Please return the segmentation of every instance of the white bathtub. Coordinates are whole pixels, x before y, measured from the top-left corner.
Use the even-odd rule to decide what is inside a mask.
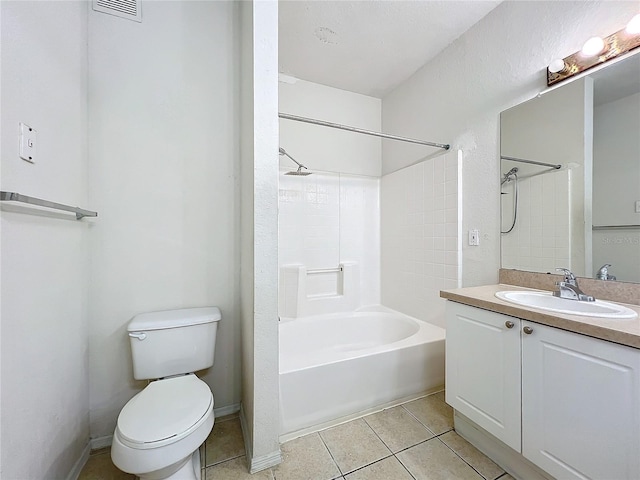
[[[435,390],[444,384],[444,364],[445,330],[384,307],[377,307],[358,312],[314,316],[292,320],[282,319],[279,327],[280,349],[280,396],[281,436],[323,427],[342,418],[346,418]]]

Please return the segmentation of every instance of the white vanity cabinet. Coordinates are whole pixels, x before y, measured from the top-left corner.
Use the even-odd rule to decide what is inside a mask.
[[[524,456],[547,472],[560,479],[640,479],[640,350],[522,320],[522,327],[530,329],[530,334],[522,333],[522,452]]]
[[[454,408],[516,451],[521,452],[521,368],[520,319],[457,303],[447,302],[446,315],[446,401]]]
[[[449,301],[447,305],[447,353],[446,400],[452,407],[554,477],[560,479],[640,479],[640,350]]]

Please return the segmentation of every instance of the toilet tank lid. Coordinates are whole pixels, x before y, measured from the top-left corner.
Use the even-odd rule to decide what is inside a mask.
[[[194,325],[216,322],[221,319],[221,313],[218,307],[202,307],[198,308],[191,308],[152,312],[140,314],[133,317],[128,325],[128,332],[140,331],[159,330]]]

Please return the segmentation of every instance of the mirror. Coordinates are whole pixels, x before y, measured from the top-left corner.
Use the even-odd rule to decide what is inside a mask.
[[[547,92],[501,113],[501,268],[554,273],[556,267],[567,267],[579,276],[596,278],[602,265],[611,264],[606,273],[619,281],[640,283],[640,54],[636,54],[572,82]]]

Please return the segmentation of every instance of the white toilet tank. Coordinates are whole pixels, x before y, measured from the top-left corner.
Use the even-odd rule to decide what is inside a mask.
[[[128,325],[133,361],[134,378],[139,380],[160,378],[178,374],[195,372],[213,365],[218,321],[222,318],[218,307],[203,307],[146,313],[134,316]]]

